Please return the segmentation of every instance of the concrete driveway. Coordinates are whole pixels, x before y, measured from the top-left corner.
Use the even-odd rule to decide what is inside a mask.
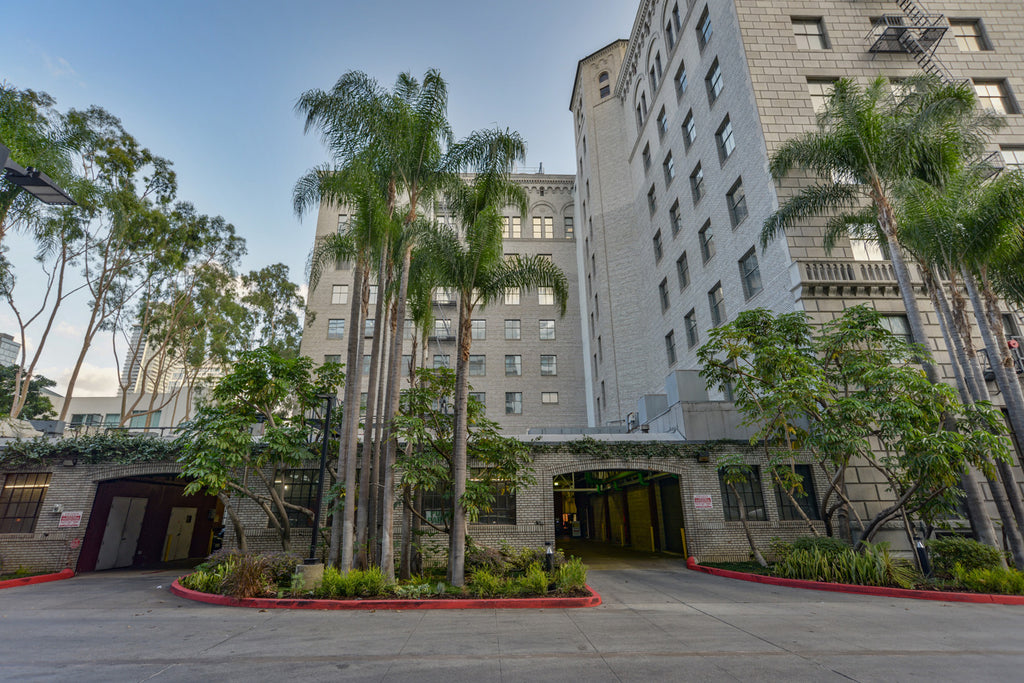
[[[687,571],[681,560],[661,560],[590,572],[591,583],[605,598],[601,607],[575,610],[532,610],[323,612],[212,607],[176,598],[166,588],[178,572],[112,572],[84,575],[66,581],[0,591],[0,680],[133,681],[258,680],[489,681],[566,680],[803,681],[855,680],[1016,681],[1024,669],[1024,607],[958,604],[843,595],[764,586]]]

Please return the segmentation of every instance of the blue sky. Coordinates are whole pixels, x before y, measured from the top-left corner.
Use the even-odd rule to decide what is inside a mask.
[[[318,139],[304,134],[292,106],[302,90],[330,87],[344,71],[362,70],[389,87],[400,71],[421,75],[430,67],[438,68],[450,84],[449,118],[457,136],[495,125],[516,129],[528,140],[528,167],[543,163],[547,173],[574,172],[572,121],[568,105],[577,60],[615,39],[628,37],[638,4],[632,0],[523,0],[512,3],[457,1],[426,2],[302,1],[80,2],[67,1],[45,3],[5,2],[0,17],[3,39],[0,78],[15,86],[46,91],[56,98],[60,110],[98,104],[122,119],[126,129],[156,153],[174,161],[181,196],[206,214],[223,215],[249,242],[245,269],[284,261],[296,282],[303,281],[303,265],[312,239],[315,215],[300,222],[291,211],[291,185],[307,168],[326,160]],[[43,373],[56,379],[69,367],[76,321],[70,313],[63,322],[67,334],[47,345]],[[82,393],[106,393],[117,384],[103,372],[114,365],[108,344],[90,354],[90,374]],[[0,314],[0,331],[9,331],[8,316]]]

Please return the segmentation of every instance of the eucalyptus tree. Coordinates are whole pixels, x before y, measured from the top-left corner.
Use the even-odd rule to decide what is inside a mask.
[[[495,130],[476,131],[450,150],[451,158],[473,174],[446,193],[446,203],[456,227],[441,225],[424,238],[424,247],[437,270],[439,282],[458,294],[458,320],[452,468],[452,520],[449,550],[448,580],[456,586],[464,583],[466,519],[465,500],[467,471],[468,397],[468,366],[472,340],[471,323],[475,309],[498,301],[511,289],[525,291],[539,287],[551,287],[564,315],[568,297],[568,283],[563,272],[547,259],[537,256],[503,256],[501,210],[508,205],[515,205],[526,214],[526,192],[510,178],[513,163],[525,158],[525,144],[517,132]]]

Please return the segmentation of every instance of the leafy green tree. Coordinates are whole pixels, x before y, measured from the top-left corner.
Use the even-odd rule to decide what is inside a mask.
[[[56,382],[41,375],[35,375],[28,384],[28,389],[20,411],[15,417],[19,419],[52,419],[55,415],[51,401],[41,390],[55,386]],[[0,414],[9,414],[15,398],[16,384],[21,374],[17,365],[0,366]]]
[[[187,493],[203,491],[222,499],[244,550],[244,532],[231,501],[234,496],[242,496],[255,502],[267,515],[271,525],[278,532],[283,550],[290,551],[291,535],[288,511],[295,510],[312,517],[314,511],[287,502],[275,484],[276,475],[284,469],[295,467],[314,457],[315,447],[309,441],[305,415],[323,404],[320,393],[336,393],[344,377],[338,364],[327,364],[314,370],[312,360],[307,357],[282,358],[266,347],[242,353],[233,366],[232,371],[218,382],[212,393],[212,402],[201,407],[195,419],[181,426],[177,441],[182,447],[182,475],[192,480],[186,488]]]
[[[475,173],[447,194],[447,203],[457,227],[441,226],[424,239],[424,247],[436,270],[439,282],[457,293],[459,310],[454,401],[454,442],[452,463],[453,505],[448,577],[455,586],[464,583],[465,543],[467,513],[464,484],[467,473],[468,405],[468,367],[472,341],[471,322],[475,308],[498,301],[510,288],[525,291],[539,287],[551,287],[564,315],[568,294],[568,284],[563,272],[546,259],[536,256],[503,256],[501,211],[507,204],[516,204],[525,215],[525,193],[509,178],[513,163],[525,156],[525,145],[518,134],[508,131],[477,131],[457,145],[451,154]]]
[[[289,280],[288,266],[278,263],[252,271],[242,276],[243,294],[240,301],[246,312],[245,321],[248,340],[243,348],[254,346],[268,346],[278,355],[289,357],[298,355],[301,327],[300,316],[304,303],[297,285]]]
[[[852,507],[839,485],[851,464],[873,468],[883,476],[894,500],[861,525],[860,543],[870,542],[885,523],[908,514],[933,524],[952,513],[959,498],[958,479],[966,465],[992,473],[992,461],[1009,457],[999,413],[985,403],[963,404],[949,385],[931,383],[920,368],[919,360],[926,350],[903,340],[882,327],[880,313],[865,306],[852,307],[813,336],[805,313],[776,316],[760,308],[739,314],[735,321],[710,331],[709,340],[697,353],[709,388],[730,385],[738,408],[757,430],[754,440],[765,440],[765,448],[780,450],[783,458],[791,458],[795,450],[805,451],[829,474],[830,486],[822,505],[826,520],[842,506]],[[781,485],[795,487],[802,482],[794,471]],[[841,502],[828,505],[834,495]],[[772,470],[781,471],[777,461]]]

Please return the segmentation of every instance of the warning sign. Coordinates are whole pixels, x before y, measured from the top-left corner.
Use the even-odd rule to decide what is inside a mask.
[[[81,524],[83,512],[80,511],[76,512],[62,512],[58,526],[58,528],[68,528],[79,527]]]
[[[713,505],[712,496],[709,494],[696,494],[693,496],[694,508],[697,510],[713,510]]]

